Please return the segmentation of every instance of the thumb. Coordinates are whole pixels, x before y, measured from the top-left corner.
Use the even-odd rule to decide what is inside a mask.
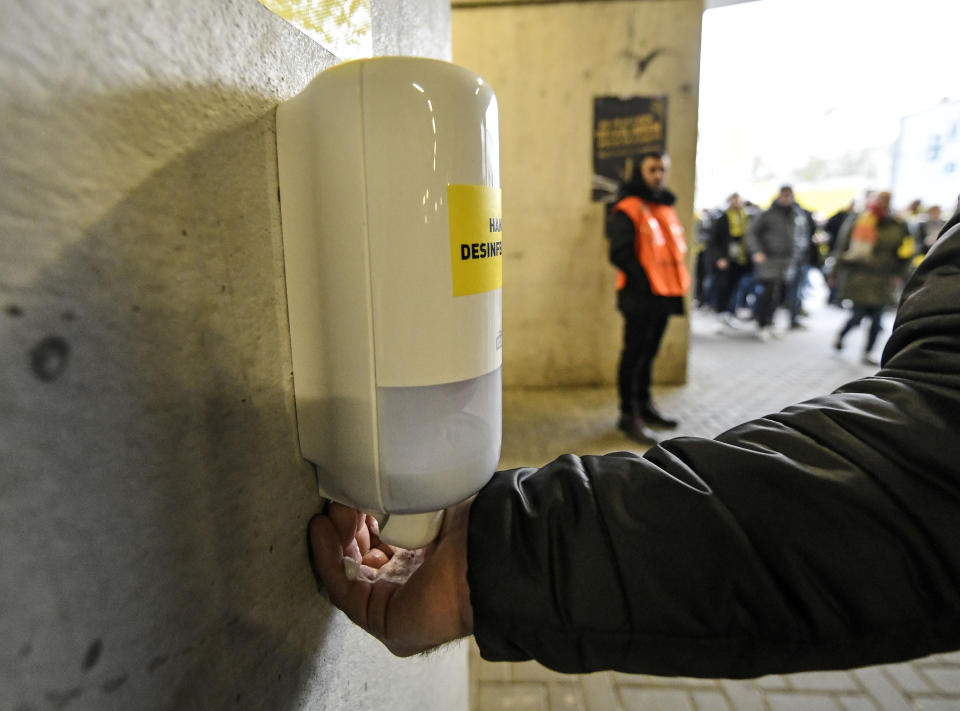
[[[324,515],[317,515],[312,518],[308,527],[308,538],[311,565],[318,582],[327,592],[332,602],[337,606],[342,608],[342,600],[349,594],[351,581],[347,578],[343,563],[344,551],[337,529],[331,519]]]
[[[318,580],[326,590],[332,604],[341,610],[356,624],[362,627],[375,636],[382,638],[384,624],[383,620],[394,586],[382,583],[374,584],[363,577],[351,580],[344,569],[344,550],[336,527],[331,519],[323,515],[317,515],[309,523],[309,537],[311,552],[311,563]],[[375,571],[367,569],[369,573],[375,576]],[[377,629],[371,629],[371,624],[375,625]],[[379,594],[373,595],[376,590]]]

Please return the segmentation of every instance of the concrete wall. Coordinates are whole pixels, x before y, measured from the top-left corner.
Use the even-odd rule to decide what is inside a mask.
[[[0,709],[466,709],[466,649],[461,645],[424,659],[396,660],[319,597],[306,560],[305,525],[318,504],[312,469],[299,457],[295,426],[281,251],[274,129],[274,107],[336,59],[253,0],[40,0],[6,4],[0,12],[0,185],[0,603]],[[449,6],[440,0],[373,3],[376,51],[443,56],[449,52]]]
[[[551,3],[497,7],[453,8],[453,60],[480,73],[496,90],[501,110],[502,172],[504,225],[504,377],[506,385],[547,386],[614,383],[623,323],[615,309],[614,272],[607,259],[607,243],[603,236],[603,209],[591,200],[593,98],[602,95],[668,95],[668,148],[673,164],[670,184],[678,196],[677,210],[691,238],[697,125],[700,33],[703,0],[665,0],[630,2]],[[673,318],[653,373],[657,382],[679,383],[685,380],[688,333],[687,318]],[[662,51],[640,71],[637,60],[656,50]]]

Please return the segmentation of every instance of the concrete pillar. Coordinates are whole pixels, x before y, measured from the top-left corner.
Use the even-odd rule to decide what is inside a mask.
[[[670,186],[678,195],[677,211],[692,241],[694,177],[697,124],[700,34],[703,0],[518,4],[456,7],[452,14],[454,60],[486,77],[496,91],[501,109],[502,170],[504,229],[504,384],[540,387],[613,384],[623,325],[615,308],[613,268],[608,263],[601,205],[590,202],[593,98],[602,95],[666,95],[668,99],[667,139],[673,165]],[[654,381],[679,384],[685,381],[689,326],[685,318],[672,318],[655,366]]]
[[[306,559],[305,526],[318,505],[313,470],[299,457],[293,404],[276,171],[274,108],[337,59],[253,0],[40,0],[9,4],[0,13],[0,181],[0,650],[0,709],[467,709],[466,648],[458,645],[424,659],[396,660],[318,595]],[[442,56],[449,52],[449,7],[445,2],[374,2],[376,51]]]

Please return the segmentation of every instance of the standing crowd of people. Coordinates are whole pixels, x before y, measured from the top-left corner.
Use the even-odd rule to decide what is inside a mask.
[[[834,339],[833,347],[842,351],[846,336],[866,320],[869,324],[861,360],[866,364],[879,365],[875,352],[885,309],[895,305],[906,277],[934,242],[944,224],[938,207],[924,208],[915,200],[903,214],[894,213],[889,192],[868,193],[862,207],[852,202],[822,222],[796,200],[792,186],[784,184],[766,210],[731,194],[724,209],[705,211],[699,219],[695,280],[686,269],[686,238],[674,208],[675,196],[667,187],[668,158],[660,153],[645,153],[638,159],[635,172],[624,182],[608,210],[606,225],[610,260],[617,270],[617,306],[624,319],[624,336],[617,376],[620,412],[617,427],[631,439],[647,445],[659,443],[659,430],[676,428],[677,420],[661,412],[650,397],[651,370],[670,316],[684,313],[684,297],[693,281],[695,304],[716,311],[720,331],[755,329],[756,338],[763,342],[782,337],[786,330],[805,329],[804,298],[812,270],[820,270],[831,289],[830,303],[850,309],[850,315]],[[787,318],[786,328],[774,328],[775,317],[782,308]]]
[[[903,281],[935,241],[944,223],[939,206],[924,208],[918,199],[899,215],[891,209],[891,193],[884,191],[868,194],[862,206],[852,202],[822,222],[796,201],[792,187],[785,184],[766,211],[732,193],[725,208],[704,211],[699,215],[697,271],[694,298],[698,305],[718,313],[718,329],[743,329],[755,322],[756,337],[763,341],[782,336],[783,330],[774,328],[774,317],[781,307],[786,313],[788,329],[804,329],[804,294],[810,283],[810,270],[820,270],[830,288],[830,303],[851,308],[851,315],[835,338],[834,347],[841,351],[846,335],[866,320],[869,328],[862,357],[865,364],[877,365],[874,353],[884,311],[895,304]]]

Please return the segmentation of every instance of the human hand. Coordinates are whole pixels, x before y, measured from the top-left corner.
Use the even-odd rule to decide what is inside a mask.
[[[438,537],[424,549],[412,551],[392,547],[379,540],[379,525],[374,517],[336,503],[332,504],[327,515],[317,515],[309,523],[311,565],[334,605],[346,613],[352,621],[377,638],[396,656],[409,656],[470,634],[472,630],[472,611],[466,577],[467,560],[466,551],[467,527],[472,499],[447,509]]]
[[[766,261],[766,257],[765,253],[761,252],[757,252],[753,254],[753,261],[758,264],[761,264]]]
[[[725,258],[720,258],[716,260],[716,265],[718,269],[724,270],[728,267],[729,261]]]

